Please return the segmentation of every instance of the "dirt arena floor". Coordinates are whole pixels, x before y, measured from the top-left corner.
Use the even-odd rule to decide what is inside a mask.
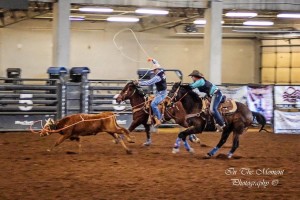
[[[182,148],[180,153],[175,155],[171,153],[172,146],[177,136],[176,129],[162,129],[157,133],[153,135],[153,145],[149,147],[142,147],[145,137],[143,132],[134,133],[136,143],[127,145],[133,150],[133,155],[127,155],[120,144],[113,144],[111,136],[103,133],[96,136],[84,137],[82,141],[83,149],[82,154],[77,154],[78,148],[76,142],[66,141],[53,152],[46,151],[54,142],[59,135],[55,134],[43,138],[31,133],[0,133],[0,200],[12,199],[29,200],[60,199],[84,200],[97,199],[128,199],[132,200],[149,199],[266,199],[276,200],[300,199],[300,175],[299,170],[300,147],[300,135],[277,135],[270,133],[259,133],[251,131],[241,137],[240,146],[233,159],[226,159],[221,155],[227,153],[231,144],[231,137],[219,152],[219,156],[206,160],[202,157],[219,141],[220,133],[206,133],[199,135],[202,141],[208,147],[201,147],[197,144],[192,144],[196,154],[191,155]]]

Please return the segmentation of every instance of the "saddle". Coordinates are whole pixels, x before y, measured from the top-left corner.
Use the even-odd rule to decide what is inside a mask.
[[[231,99],[226,99],[226,96],[223,96],[220,104],[218,108],[218,111],[223,115],[228,115],[232,114],[237,111],[237,106],[235,100]],[[202,98],[203,111],[207,112],[208,114],[210,106],[210,101],[206,98]]]
[[[221,103],[218,109],[220,112],[221,113],[225,115],[232,114],[235,112],[236,112],[237,108],[237,105],[235,101],[236,100],[230,99],[226,100],[225,99],[224,103]]]

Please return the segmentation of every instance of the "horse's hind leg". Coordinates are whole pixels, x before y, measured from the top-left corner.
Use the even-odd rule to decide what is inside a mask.
[[[223,131],[219,142],[216,147],[215,147],[208,153],[207,154],[205,157],[206,158],[210,158],[217,153],[218,150],[224,145],[227,140],[229,136],[232,131],[232,127],[226,127]]]
[[[233,154],[239,146],[239,136],[240,134],[236,132],[234,132],[233,139],[233,145],[227,156],[229,158],[231,158]]]

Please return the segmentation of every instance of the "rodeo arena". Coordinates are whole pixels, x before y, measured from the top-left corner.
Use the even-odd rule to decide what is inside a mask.
[[[300,0],[201,0],[197,1],[175,0],[0,0],[0,200],[63,200],[68,199],[77,200],[142,200],[241,199],[300,200],[300,195],[300,33]]]

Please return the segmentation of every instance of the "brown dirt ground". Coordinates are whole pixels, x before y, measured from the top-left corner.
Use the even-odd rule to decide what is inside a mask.
[[[149,199],[278,199],[300,199],[300,186],[299,161],[300,151],[299,144],[300,135],[277,135],[270,133],[259,133],[252,131],[241,136],[240,147],[232,160],[225,159],[221,156],[208,160],[201,159],[219,141],[220,133],[206,133],[199,135],[201,139],[209,147],[201,147],[197,144],[192,144],[196,152],[192,156],[182,148],[180,153],[175,155],[170,152],[177,135],[177,129],[164,129],[153,135],[154,144],[150,147],[142,147],[141,145],[145,138],[144,133],[134,133],[136,143],[127,145],[133,150],[133,155],[127,155],[120,144],[113,144],[111,138],[108,134],[101,133],[96,136],[84,137],[82,141],[83,149],[82,154],[69,154],[70,151],[77,152],[78,148],[76,142],[66,141],[53,152],[47,152],[46,149],[52,145],[58,136],[57,134],[42,138],[32,133],[0,133],[0,199],[78,199],[82,200],[99,199],[128,199],[132,200]],[[278,180],[279,184],[275,186],[269,185],[265,188],[254,186],[250,188],[243,186],[233,186],[231,179],[240,179],[250,181],[267,181]],[[284,170],[284,175],[241,175],[240,168],[249,168],[253,170],[269,168],[273,170],[278,169]],[[228,152],[231,145],[231,137],[219,153],[221,155]],[[232,167],[238,170],[237,175],[226,175],[225,170]]]

